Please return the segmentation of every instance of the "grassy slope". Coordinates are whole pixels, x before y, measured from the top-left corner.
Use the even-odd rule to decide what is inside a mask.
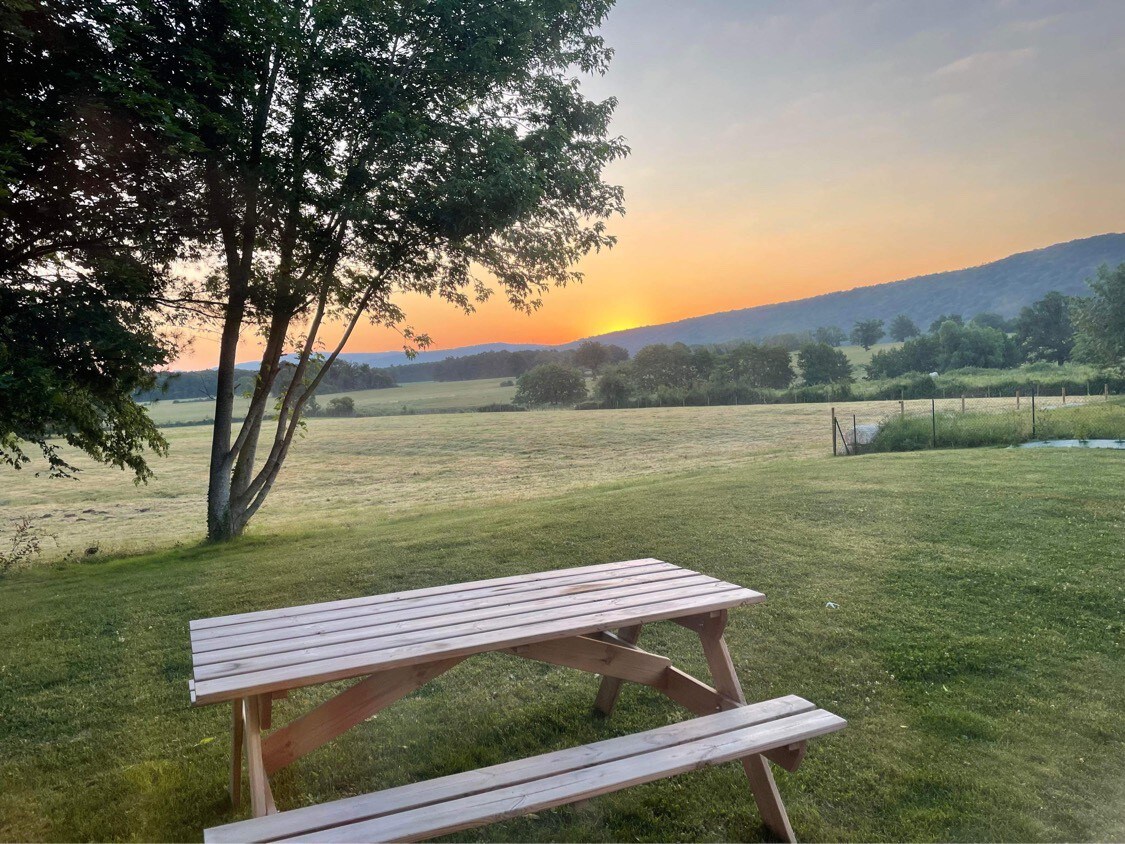
[[[192,617],[645,555],[657,556],[763,590],[768,604],[735,612],[728,635],[750,698],[798,692],[850,719],[844,733],[815,743],[801,772],[777,776],[798,832],[805,840],[1012,840],[1119,839],[1125,835],[1125,714],[1122,633],[1125,462],[1116,454],[987,450],[823,460],[766,460],[725,469],[636,478],[536,500],[409,514],[317,531],[264,532],[226,548],[180,548],[144,557],[23,572],[0,584],[0,820],[0,839],[189,839],[231,816],[224,802],[228,715],[220,706],[189,710],[187,621]],[[596,679],[498,656],[471,661],[276,777],[275,794],[284,809],[666,723],[684,714],[647,690],[628,688],[612,721],[589,715]],[[739,767],[729,765],[464,835],[494,840],[753,840],[762,833]],[[661,624],[647,632],[644,644],[702,672],[702,659],[684,631]],[[317,694],[303,691],[278,705],[281,720],[311,705]]]
[[[323,408],[331,399],[341,396],[349,396],[354,399],[357,411],[367,414],[401,413],[405,411],[456,410],[474,409],[483,405],[510,402],[517,388],[499,386],[503,379],[483,379],[467,381],[407,383],[394,388],[326,394],[318,394],[317,399]],[[214,404],[210,401],[173,402],[162,401],[147,404],[150,416],[160,425],[175,424],[214,419]],[[247,400],[241,397],[236,400],[235,417],[246,413]]]

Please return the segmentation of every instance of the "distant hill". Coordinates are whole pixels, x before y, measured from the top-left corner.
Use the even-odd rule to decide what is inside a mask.
[[[451,357],[462,357],[492,351],[512,351],[537,350],[551,347],[542,345],[528,344],[489,343],[442,350],[421,351],[411,360],[403,351],[374,352],[343,352],[340,358],[356,364],[367,364],[375,368],[379,368],[416,363],[428,363],[441,361]],[[238,367],[257,367],[260,361],[239,363]],[[289,359],[295,358],[290,354]]]
[[[1018,254],[980,266],[856,288],[809,298],[700,316],[669,323],[624,330],[586,338],[622,346],[632,354],[648,344],[682,342],[690,345],[761,339],[768,336],[809,330],[833,324],[847,330],[860,319],[877,318],[888,321],[903,312],[924,329],[940,314],[959,313],[967,318],[987,310],[1009,317],[1053,289],[1068,295],[1086,295],[1086,281],[1103,262],[1112,265],[1125,261],[1125,233],[1112,233],[1076,240]],[[342,353],[343,359],[376,367],[433,362],[485,352],[572,348],[583,340],[557,346],[493,343],[422,352],[410,361],[403,352]],[[239,366],[257,366],[250,362]]]
[[[712,314],[664,324],[614,332],[589,338],[622,346],[632,353],[649,344],[683,342],[692,345],[756,339],[834,324],[847,330],[858,320],[872,318],[888,320],[903,312],[923,328],[942,313],[960,313],[967,318],[988,310],[1009,317],[1053,289],[1068,295],[1085,295],[1088,291],[1085,281],[1099,265],[1125,262],[1125,233],[1091,237],[1018,254],[977,267],[933,274],[792,301]]]

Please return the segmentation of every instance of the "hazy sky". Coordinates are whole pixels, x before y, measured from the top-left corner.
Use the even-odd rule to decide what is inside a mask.
[[[586,86],[591,95],[620,99],[614,130],[628,138],[633,154],[608,172],[626,190],[627,216],[612,223],[619,246],[584,263],[585,284],[550,293],[542,309],[530,317],[510,311],[499,299],[466,318],[447,304],[405,299],[410,323],[433,336],[436,349],[492,341],[557,343],[611,330],[795,298],[979,263],[1064,240],[1125,229],[1125,2],[1014,2],[753,2],[749,0],[620,0],[603,33],[617,52],[611,71]],[[379,351],[402,346],[393,332],[366,327],[355,334],[348,351]],[[214,366],[217,354],[213,335],[201,334],[182,366]],[[253,358],[258,348],[247,342],[243,358]]]

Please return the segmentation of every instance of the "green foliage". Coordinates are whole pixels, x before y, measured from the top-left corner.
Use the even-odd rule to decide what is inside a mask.
[[[557,364],[543,364],[520,376],[517,382],[517,391],[513,403],[527,407],[556,406],[573,405],[587,397],[585,378],[579,370]]]
[[[1056,291],[1052,291],[1036,302],[1022,310],[1016,321],[1017,340],[1026,358],[1032,361],[1040,360],[1062,363],[1068,359],[1074,344],[1075,331],[1071,320],[1069,299]]]
[[[1082,360],[1125,371],[1125,263],[1120,263],[1113,271],[1106,265],[1099,267],[1095,277],[1088,282],[1092,294],[1089,298],[1080,300],[1074,315],[1079,331],[1077,342],[1077,351]]]
[[[888,333],[892,340],[897,342],[901,342],[916,336],[920,335],[920,330],[913,320],[904,314],[898,314],[891,322],[888,329]]]
[[[940,331],[942,325],[946,322],[952,322],[958,325],[963,325],[964,322],[962,316],[958,313],[951,313],[949,314],[943,314],[936,318],[929,326],[929,333],[934,334]]]
[[[840,327],[834,326],[823,326],[819,327],[813,332],[812,336],[813,342],[825,344],[832,346],[841,346],[847,339],[847,334]]]
[[[970,320],[970,324],[976,327],[991,328],[1007,333],[1014,330],[1013,321],[1008,320],[999,314],[991,312],[983,312],[977,314]]]
[[[968,448],[986,446],[1011,446],[1037,439],[1125,439],[1125,405],[1115,402],[1041,410],[1036,414],[1034,436],[1029,402],[1023,410],[994,413],[938,413],[934,421],[929,415],[901,417],[894,416],[884,421],[870,446],[871,451],[910,451],[933,448],[933,431],[936,422],[937,448]]]
[[[867,319],[856,323],[851,333],[850,337],[853,343],[860,346],[866,351],[874,345],[885,335],[884,324],[883,320],[877,319]]]
[[[39,447],[53,475],[70,476],[76,471],[54,440],[58,438],[100,462],[133,472],[138,482],[152,475],[147,453],[166,454],[167,444],[145,411],[132,400],[133,392],[155,385],[154,367],[166,364],[174,350],[161,336],[145,300],[153,293],[150,275],[103,272],[67,279],[38,279],[16,286],[0,286],[0,461],[17,468],[32,462],[24,447],[27,442]]]
[[[843,352],[820,342],[819,344],[808,344],[799,350],[797,363],[806,384],[811,385],[846,383],[852,380],[851,366]]]
[[[588,340],[580,344],[571,354],[571,360],[574,365],[590,372],[595,378],[604,365],[623,362],[629,358],[628,352],[621,347]]]
[[[1020,358],[1015,342],[1002,332],[995,329],[966,325],[951,319],[946,319],[941,324],[937,332],[910,339],[897,348],[877,351],[867,365],[868,377],[872,379],[894,378],[911,373],[943,372],[967,367],[990,368],[1014,367]]]
[[[630,382],[620,367],[613,367],[603,371],[596,384],[595,393],[599,401],[606,407],[617,408],[625,405],[630,397]]]
[[[348,396],[342,396],[330,399],[326,405],[325,415],[331,417],[349,417],[355,415],[355,404],[354,399]]]
[[[699,375],[695,366],[696,361],[690,349],[683,342],[670,345],[657,344],[644,347],[635,354],[630,364],[628,372],[637,392],[643,394],[654,394],[661,390],[672,391],[685,391],[691,388]]]

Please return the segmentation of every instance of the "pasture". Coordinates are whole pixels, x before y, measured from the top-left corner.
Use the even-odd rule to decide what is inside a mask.
[[[314,419],[250,536],[224,547],[200,546],[207,427],[171,429],[172,453],[148,488],[89,464],[78,482],[9,475],[0,518],[26,514],[59,533],[54,561],[0,579],[0,780],[0,840],[198,840],[203,827],[234,818],[225,799],[230,710],[188,707],[189,618],[650,555],[762,590],[768,602],[732,613],[729,643],[750,699],[798,693],[850,719],[847,731],[815,743],[801,772],[777,776],[797,833],[803,840],[1104,840],[1125,837],[1125,721],[1122,607],[1125,600],[1125,463],[1117,453],[985,449],[831,459],[825,405]],[[473,660],[278,775],[273,792],[285,809],[657,726],[686,716],[657,693],[629,686],[612,720],[591,715],[595,678],[497,655]],[[728,765],[457,836],[466,840],[759,840],[763,834],[740,768]],[[655,625],[644,640],[695,672],[706,670],[686,631]],[[299,692],[277,705],[281,722],[310,707],[325,690]],[[59,555],[94,543],[100,553],[63,562]],[[868,415],[895,411],[897,402],[855,406]]]

